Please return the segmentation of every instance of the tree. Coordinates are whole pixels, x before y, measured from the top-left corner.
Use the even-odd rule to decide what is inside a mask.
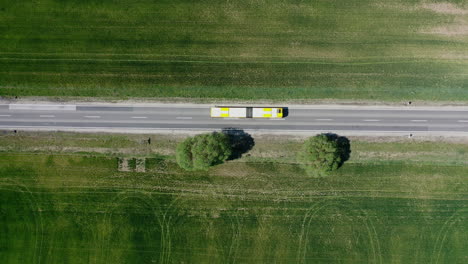
[[[180,167],[186,170],[193,170],[192,152],[191,150],[193,142],[193,138],[189,137],[182,142],[177,146],[176,153],[176,160]]]
[[[232,152],[228,136],[222,133],[213,132],[215,133],[203,134],[188,138],[179,144],[176,151],[176,159],[179,166],[187,170],[205,170],[212,166],[223,163],[230,156]]]
[[[297,156],[298,161],[308,174],[314,177],[319,177],[328,176],[333,171],[339,168],[343,163],[343,162],[349,158],[350,148],[349,140],[343,137],[339,137],[334,134],[320,134],[306,140]]]

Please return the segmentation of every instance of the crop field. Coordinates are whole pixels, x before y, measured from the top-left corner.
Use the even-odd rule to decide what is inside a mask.
[[[171,155],[147,159],[145,173],[117,171],[117,158],[63,150],[46,153],[38,147],[35,151],[20,148],[21,141],[12,140],[16,148],[0,154],[0,263],[289,263],[464,263],[468,257],[468,182],[467,145],[463,144],[411,142],[374,142],[352,141],[352,158],[332,176],[322,179],[308,178],[294,162],[278,162],[283,153],[277,153],[270,142],[258,140],[250,156],[215,167],[206,172],[184,172],[177,167]],[[135,146],[136,138],[120,136],[109,139],[127,143],[128,147]],[[72,145],[70,137],[59,136],[56,144]],[[292,141],[281,143],[293,150],[296,143]],[[35,140],[54,145],[45,136]],[[457,153],[462,157],[455,162],[449,158]],[[408,155],[418,156],[421,160],[409,161]],[[93,140],[90,135],[75,140]],[[268,153],[276,162],[266,160]],[[427,154],[432,148],[438,148],[431,155]],[[108,141],[103,147],[113,146]]]
[[[435,1],[427,0],[327,0],[309,1],[287,0],[240,0],[234,1],[142,0],[132,1],[110,0],[26,1],[4,0],[0,2],[0,96],[70,96],[127,98],[132,97],[169,97],[285,100],[302,99],[316,99],[425,100],[468,101],[468,3],[462,0]]]

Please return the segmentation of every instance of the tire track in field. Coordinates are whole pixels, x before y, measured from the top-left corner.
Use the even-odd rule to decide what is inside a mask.
[[[204,240],[205,245],[197,254],[211,256],[207,263],[236,263],[239,255],[239,248],[241,244],[242,230],[242,220],[239,216],[241,210],[241,206],[233,205],[234,200],[229,199],[224,196],[219,196],[213,193],[208,196],[204,195],[192,197],[184,197],[187,201],[188,205],[192,204],[190,211],[197,216],[198,225],[196,227],[203,236],[198,238],[187,237],[189,241],[195,238],[195,242],[199,239]],[[193,201],[197,201],[197,205],[193,205]],[[187,244],[193,244],[191,241]]]
[[[468,210],[464,208],[463,209],[459,209],[448,218],[441,227],[436,239],[433,250],[430,263],[435,264],[442,263],[441,258],[444,246],[447,244],[447,240],[448,236],[454,229],[454,227],[461,223],[466,225],[466,220]]]
[[[107,229],[99,234],[98,238],[101,245],[99,254],[98,255],[98,259],[94,262],[99,263],[110,263],[109,253],[112,249],[112,240],[112,233],[115,229],[120,227],[114,227],[112,223],[112,219],[115,211],[122,205],[125,200],[130,200],[132,199],[137,200],[146,207],[151,208],[154,216],[157,222],[157,226],[159,229],[161,240],[165,239],[164,238],[163,233],[166,232],[162,229],[165,227],[163,223],[156,205],[153,198],[145,192],[137,192],[134,190],[128,190],[117,193],[116,196],[108,203],[110,204],[107,208],[104,213],[104,225]],[[165,241],[160,242],[162,242],[159,252],[161,257],[163,250]]]
[[[102,241],[100,250],[99,259],[96,263],[102,262],[107,263],[109,262],[108,252],[111,250],[111,236],[113,227],[112,226],[112,218],[115,211],[123,204],[125,200],[136,200],[151,210],[151,214],[156,221],[160,237],[160,238],[159,255],[158,263],[171,263],[172,245],[172,237],[174,225],[177,215],[177,210],[176,205],[180,203],[180,199],[177,197],[168,203],[162,203],[153,197],[154,193],[132,189],[122,191],[116,194],[114,198],[110,202],[111,205],[105,210],[104,223],[109,229],[99,235],[99,241]],[[167,198],[166,194],[163,198]]]
[[[426,79],[438,79],[449,76],[454,77],[463,77],[468,76],[468,74],[459,73],[439,74],[431,74],[429,77],[425,74],[396,74],[374,73],[346,72],[317,72],[308,74],[308,76],[326,76],[337,77],[335,76],[344,77],[358,77],[381,76],[404,77],[418,77],[422,76]],[[4,71],[0,71],[0,74],[7,75],[45,76],[69,76],[92,77],[122,77],[122,73],[94,73],[72,72],[49,72],[27,71],[20,72]],[[163,73],[159,74],[126,73],[125,76],[128,78],[167,78],[168,75]],[[215,77],[220,75],[216,73],[203,73],[197,72],[195,77]],[[187,74],[182,74],[170,73],[171,77],[187,77]],[[1,86],[0,84],[0,88],[10,88],[7,86]]]
[[[217,242],[217,247],[222,249],[223,253],[222,258],[224,263],[235,263],[239,252],[239,248],[241,240],[241,222],[239,218],[235,208],[231,208],[233,214],[227,216],[228,224],[224,226],[222,226],[230,231],[229,237],[225,240],[220,237],[218,244]]]
[[[299,243],[296,258],[297,263],[307,263],[307,257],[306,259],[310,228],[313,220],[324,210],[328,208],[334,208],[338,210],[340,214],[346,216],[351,222],[352,218],[345,213],[351,209],[360,208],[357,204],[351,202],[340,198],[330,198],[326,200],[318,202],[311,206],[306,212],[304,216],[299,239]],[[367,214],[365,210],[359,209],[358,210],[362,218],[361,222],[365,227],[367,232],[368,242],[370,245],[370,249],[372,256],[368,257],[368,263],[383,263],[382,258],[380,243],[378,239],[378,235],[371,219]]]
[[[188,60],[146,59],[117,59],[89,58],[24,58],[4,57],[0,59],[2,61],[79,61],[102,62],[143,62],[166,63],[181,63],[204,64],[291,64],[330,65],[345,66],[368,65],[396,64],[417,63],[425,63],[426,61],[422,59],[417,59],[397,61],[385,61],[363,62],[336,62],[314,61],[248,61],[250,60],[242,61],[226,61],[204,60]],[[451,59],[449,60],[443,60],[446,62],[450,62],[456,59]]]
[[[12,183],[8,187],[1,190],[7,190],[15,192],[21,193],[23,198],[28,202],[30,210],[34,216],[33,223],[34,221],[34,226],[33,230],[35,230],[34,240],[34,244],[33,257],[32,262],[39,264],[41,263],[42,255],[42,251],[44,236],[44,229],[42,216],[41,212],[43,211],[41,209],[35,201],[37,201],[37,198],[31,190],[25,185],[11,179],[5,179],[1,181],[1,185],[7,182]]]
[[[468,59],[468,56],[461,56],[461,55],[449,57],[437,57],[421,56],[417,57],[401,56],[355,56],[349,57],[341,56],[337,57],[331,56],[322,57],[318,56],[311,57],[297,56],[276,56],[272,55],[266,56],[257,55],[253,56],[235,55],[213,55],[191,54],[153,54],[131,53],[121,53],[77,52],[62,53],[46,52],[0,52],[0,54],[9,55],[32,55],[55,56],[61,55],[76,56],[82,55],[101,56],[126,56],[149,57],[187,57],[210,58],[285,58],[292,59],[290,58],[301,59],[347,59],[351,60],[368,59],[415,59],[434,60],[432,59],[450,60],[454,59],[459,60]]]

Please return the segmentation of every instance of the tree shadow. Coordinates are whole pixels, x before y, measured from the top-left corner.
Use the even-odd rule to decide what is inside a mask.
[[[228,160],[232,160],[237,159],[242,157],[242,155],[246,153],[252,149],[255,144],[255,142],[252,136],[244,131],[243,129],[228,127],[229,128],[224,128],[222,129],[222,133],[226,134],[229,138],[230,143],[232,148],[232,153]]]
[[[347,160],[349,160],[351,152],[350,140],[346,137],[337,135],[338,134],[330,133],[326,133],[325,135],[331,140],[337,142],[340,152],[341,161],[339,165],[340,168]]]

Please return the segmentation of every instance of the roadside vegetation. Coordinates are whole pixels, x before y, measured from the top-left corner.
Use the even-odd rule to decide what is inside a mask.
[[[194,170],[206,170],[211,167],[222,163],[227,160],[232,160],[240,158],[245,153],[252,149],[255,143],[255,142],[251,135],[245,132],[241,129],[231,128],[225,128],[220,132],[216,132],[188,137],[178,144],[176,150],[176,160],[179,166],[184,169],[189,171]]]
[[[162,1],[142,0],[130,3],[123,1],[40,1],[21,1],[5,0],[0,6],[0,96],[46,96],[113,97],[117,98],[146,97],[220,98],[246,100],[268,99],[277,100],[311,99],[380,100],[405,101],[426,100],[467,101],[468,47],[466,16],[468,8],[466,1],[455,0],[439,1],[417,0],[413,1],[361,0],[279,1],[275,0],[259,1],[242,0],[232,1]]]
[[[214,133],[202,134],[187,138],[177,146],[176,155],[176,160],[180,167],[186,170],[206,170],[212,166],[221,164],[229,158],[232,154],[232,149],[229,143],[229,139],[227,135],[219,132],[212,132]]]
[[[298,163],[303,167],[308,175],[315,177],[329,176],[330,173],[338,169],[350,156],[350,144],[348,139],[344,137],[341,137],[335,134],[321,134],[308,138],[304,143],[297,155]]]
[[[13,133],[0,134],[0,216],[0,263],[55,262],[81,263],[85,262],[104,263],[125,261],[131,263],[159,263],[180,262],[199,263],[318,262],[377,263],[400,262],[462,263],[467,257],[467,213],[465,203],[468,190],[466,176],[468,172],[468,143],[431,141],[404,138],[382,139],[350,138],[353,153],[341,168],[322,178],[311,178],[295,160],[295,155],[301,148],[305,139],[265,136],[255,139],[255,146],[238,158],[202,171],[186,171],[177,165],[175,148],[186,138],[169,135],[120,135],[61,133]],[[118,170],[118,159],[124,155],[146,157],[144,172]]]

